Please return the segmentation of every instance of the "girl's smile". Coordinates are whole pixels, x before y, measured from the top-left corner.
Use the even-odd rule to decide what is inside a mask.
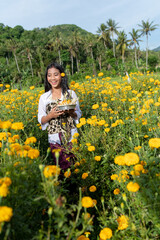
[[[47,79],[50,84],[51,84],[52,88],[59,88],[61,83],[61,75],[59,70],[55,68],[51,68],[49,69],[48,70]]]

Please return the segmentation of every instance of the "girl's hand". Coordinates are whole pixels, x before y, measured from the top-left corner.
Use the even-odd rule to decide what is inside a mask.
[[[56,109],[58,108],[56,107],[54,108],[53,108],[49,114],[51,117],[52,118],[56,118],[63,114],[65,112],[61,110]]]

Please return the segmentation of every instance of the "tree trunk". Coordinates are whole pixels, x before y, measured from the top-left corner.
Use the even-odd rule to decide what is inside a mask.
[[[32,76],[33,78],[33,71],[31,59],[29,51],[28,53],[28,57],[30,65]]]
[[[72,76],[73,74],[73,55],[71,53],[71,64]]]
[[[60,48],[58,51],[59,59],[60,66],[62,64],[61,59]]]
[[[135,62],[136,68],[138,68],[137,57],[136,44],[135,45]]]
[[[17,59],[16,54],[14,49],[13,52],[13,53],[15,60],[18,72],[20,73],[20,71]]]
[[[148,34],[146,34],[146,71],[148,68]]]
[[[115,45],[113,33],[112,32],[112,36],[113,46],[113,54],[115,58]]]

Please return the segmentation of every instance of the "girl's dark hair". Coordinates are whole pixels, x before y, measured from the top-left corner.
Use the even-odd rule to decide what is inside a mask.
[[[64,70],[62,66],[57,63],[53,62],[47,66],[45,76],[44,86],[45,88],[45,92],[50,91],[48,90],[52,89],[51,85],[48,81],[47,79],[48,71],[51,68],[55,68],[59,70],[61,72],[59,73],[64,73]],[[64,77],[63,76],[61,82],[62,94],[65,94],[69,88],[68,83],[68,79],[66,75],[66,73]]]

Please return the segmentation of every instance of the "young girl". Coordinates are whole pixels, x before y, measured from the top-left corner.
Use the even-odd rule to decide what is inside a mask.
[[[76,125],[78,121],[81,116],[81,112],[76,94],[73,90],[69,90],[67,79],[63,69],[59,64],[55,63],[51,63],[46,69],[45,80],[45,93],[40,96],[38,110],[38,120],[41,125],[43,130],[47,129],[48,133],[48,140],[50,144],[51,151],[56,164],[55,153],[54,153],[56,149],[60,149],[59,156],[59,164],[61,169],[66,170],[71,164],[72,159],[75,157],[73,153],[71,153],[72,144],[71,141],[73,136],[77,131]],[[64,111],[58,110],[57,105],[62,102],[64,98],[73,99],[77,99],[75,109]],[[69,151],[65,149],[66,144]]]

